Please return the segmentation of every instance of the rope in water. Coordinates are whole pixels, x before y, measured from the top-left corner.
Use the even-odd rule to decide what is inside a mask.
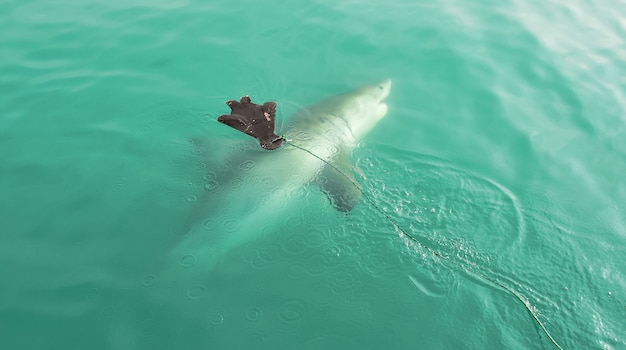
[[[351,182],[360,192],[373,208],[381,214],[399,231],[405,236],[419,246],[432,254],[457,266],[477,278],[485,280],[514,296],[518,301],[522,303],[525,308],[543,332],[557,349],[562,350],[564,349],[559,345],[533,310],[530,304],[521,294],[502,283],[478,272],[466,269],[461,263],[455,261],[422,243],[415,237],[401,227],[392,217],[379,207],[369,195],[361,189],[361,187],[348,175],[334,165],[305,148],[293,143],[289,140],[285,138],[285,143],[305,152],[318,159],[332,168]]]

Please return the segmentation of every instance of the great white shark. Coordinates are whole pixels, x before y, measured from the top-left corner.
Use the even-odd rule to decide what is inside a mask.
[[[197,207],[190,219],[182,239],[174,250],[172,258],[179,263],[188,256],[196,265],[208,270],[215,266],[226,253],[245,243],[260,238],[264,231],[259,228],[271,218],[280,215],[282,210],[288,206],[292,194],[302,186],[315,183],[328,197],[332,205],[339,211],[347,212],[357,204],[361,196],[349,158],[352,150],[365,135],[372,130],[387,113],[388,108],[385,99],[390,94],[391,80],[387,79],[381,82],[364,86],[343,94],[330,97],[298,112],[288,119],[281,134],[287,141],[282,147],[271,151],[259,149],[243,152],[237,149],[221,166],[206,177],[207,182],[203,196],[197,201]]]

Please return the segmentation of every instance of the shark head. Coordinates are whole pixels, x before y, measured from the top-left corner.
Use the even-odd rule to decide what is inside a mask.
[[[387,106],[384,100],[389,95],[392,81],[388,79],[378,83],[363,86],[355,90],[329,98],[297,113],[293,118],[294,122],[291,126],[291,130],[287,132],[286,136],[294,139],[307,146],[322,148],[330,144],[340,147],[353,145],[361,139],[376,126],[376,124],[387,114]]]
[[[355,140],[360,139],[372,130],[379,121],[386,115],[388,107],[384,100],[389,95],[391,87],[391,80],[387,79],[378,83],[364,86],[348,94],[344,100],[346,104],[342,118],[345,122]]]

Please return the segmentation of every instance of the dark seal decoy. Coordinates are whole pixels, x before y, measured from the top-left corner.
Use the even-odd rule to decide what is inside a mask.
[[[231,108],[231,114],[226,114],[218,117],[218,121],[222,123],[247,134],[259,140],[261,147],[268,150],[273,150],[281,146],[284,141],[284,138],[275,134],[276,102],[267,102],[262,105],[259,105],[252,102],[249,96],[242,96],[239,102],[235,100],[230,100],[225,103]]]

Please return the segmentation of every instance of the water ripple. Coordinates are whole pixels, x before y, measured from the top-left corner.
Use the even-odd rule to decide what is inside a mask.
[[[299,327],[303,320],[306,314],[307,308],[307,304],[304,299],[292,298],[283,301],[280,305],[278,309],[278,314],[280,323],[279,328],[285,331],[291,331]]]
[[[414,227],[444,233],[449,237],[469,238],[482,248],[489,251],[500,250],[503,246],[522,243],[525,236],[525,220],[520,202],[512,191],[492,179],[452,165],[442,160],[417,154],[394,150],[397,157],[382,164],[383,157],[361,157],[357,163],[366,169],[376,162],[388,172],[394,174],[394,183],[401,183],[404,185],[392,188],[386,185],[386,181],[379,177],[371,182],[370,194],[389,212],[393,212],[394,218],[403,220],[405,228]]]

